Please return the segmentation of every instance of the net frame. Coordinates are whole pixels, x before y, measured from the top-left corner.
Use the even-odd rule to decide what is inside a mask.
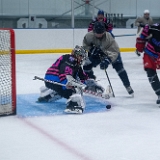
[[[0,80],[0,116],[15,115],[16,113],[16,69],[15,50],[15,33],[13,29],[0,28],[0,68],[1,75]],[[4,59],[2,58],[6,58],[8,63],[3,62]],[[9,85],[7,89],[5,89],[5,86],[7,82],[7,85]],[[3,74],[5,74],[9,77],[3,77]],[[5,73],[5,69],[9,72],[10,73]],[[5,81],[9,80],[6,82]],[[4,73],[3,71],[4,69]],[[4,86],[4,88],[2,87]],[[3,84],[4,82],[4,85]]]

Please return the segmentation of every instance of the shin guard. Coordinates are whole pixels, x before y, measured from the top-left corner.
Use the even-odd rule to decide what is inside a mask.
[[[151,69],[146,69],[146,71],[148,78],[149,82],[151,85],[156,94],[156,95],[160,95],[160,83],[159,79],[155,70]]]

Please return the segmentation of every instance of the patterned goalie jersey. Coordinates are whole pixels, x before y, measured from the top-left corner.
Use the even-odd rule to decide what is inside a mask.
[[[45,75],[45,79],[57,82],[64,84],[66,84],[67,81],[66,76],[66,75],[70,75],[74,78],[76,79],[78,78],[82,81],[83,81],[87,79],[87,75],[84,72],[81,67],[77,62],[73,55],[69,54],[67,54],[62,56],[53,64],[52,65],[47,71]]]

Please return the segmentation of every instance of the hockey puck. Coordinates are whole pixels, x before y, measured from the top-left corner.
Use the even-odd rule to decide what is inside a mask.
[[[111,105],[106,105],[106,108],[109,109],[111,108]]]

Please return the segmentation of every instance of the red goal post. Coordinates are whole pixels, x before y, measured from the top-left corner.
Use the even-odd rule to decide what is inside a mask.
[[[0,116],[12,115],[16,114],[16,69],[15,50],[15,34],[13,29],[7,29],[3,28],[2,30],[0,27]]]

